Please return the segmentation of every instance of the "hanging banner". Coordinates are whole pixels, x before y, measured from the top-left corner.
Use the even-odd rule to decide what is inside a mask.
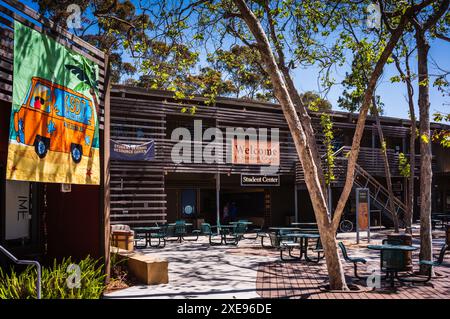
[[[10,126],[7,169],[7,179],[40,182],[51,182],[71,184],[100,184],[99,138],[98,123],[96,111],[98,104],[98,66],[93,62],[76,53],[43,34],[24,26],[16,21],[14,25],[14,66],[13,99]]]
[[[115,141],[111,140],[110,143],[110,157],[112,160],[135,161],[149,161],[154,159],[155,154],[154,141],[152,140],[146,143],[139,145],[132,145],[119,143]]]
[[[6,181],[5,186],[5,239],[10,240],[26,238],[30,236],[30,182]]]

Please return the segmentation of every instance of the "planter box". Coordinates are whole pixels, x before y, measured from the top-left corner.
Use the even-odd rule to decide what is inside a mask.
[[[166,259],[155,256],[149,256],[139,253],[135,252],[131,252],[115,247],[111,247],[111,254],[116,253],[122,258],[127,258],[127,264],[129,272],[141,282],[148,285],[165,284],[169,283],[168,270],[168,262]]]

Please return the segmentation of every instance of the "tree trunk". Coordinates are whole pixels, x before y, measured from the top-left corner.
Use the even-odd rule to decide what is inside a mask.
[[[289,69],[286,65],[285,56],[282,48],[279,43],[275,28],[275,23],[270,8],[269,0],[265,0],[264,5],[268,19],[270,36],[274,45],[278,59],[278,66],[283,75],[285,83],[286,83],[291,100],[295,105],[300,115],[299,118],[306,135],[307,140],[306,142],[310,147],[315,163],[318,168],[318,172],[319,178],[325,197],[327,197],[327,192],[328,192],[325,181],[324,171],[323,171],[321,158],[318,151],[315,135],[311,120],[306,107],[303,102],[300,95],[297,90],[289,73]],[[331,207],[329,207],[329,212],[331,211]]]
[[[407,206],[407,211],[405,217],[406,231],[412,235],[412,229],[414,206],[414,191],[415,159],[415,155],[416,126],[416,119],[414,107],[413,94],[414,96],[411,80],[411,73],[409,65],[409,57],[406,57],[405,66],[406,64],[406,78],[408,98],[409,109],[411,122],[410,145],[409,149],[410,155],[409,161],[410,165],[410,174],[408,182],[408,188],[406,204]]]
[[[335,233],[330,222],[327,206],[327,201],[324,195],[318,173],[318,168],[315,162],[313,153],[306,141],[313,138],[314,136],[306,136],[305,132],[298,116],[293,102],[289,94],[288,88],[271,49],[268,39],[261,25],[256,17],[253,13],[247,6],[244,0],[234,0],[241,13],[243,18],[256,40],[264,63],[273,85],[275,95],[280,104],[294,141],[298,155],[305,173],[305,181],[310,195],[324,250],[330,283],[330,288],[336,290],[348,290],[342,265],[337,249]]]
[[[419,125],[420,147],[421,160],[420,163],[420,236],[421,242],[419,255],[421,260],[432,260],[432,243],[431,220],[431,196],[432,174],[432,160],[429,110],[430,106],[429,97],[429,86],[428,59],[429,45],[424,31],[416,26],[416,37],[418,56],[418,65],[419,97],[418,101],[419,109]],[[421,272],[427,272],[427,267],[421,266]]]
[[[406,74],[402,69],[400,62],[397,56],[394,55],[395,64],[400,75],[405,82],[407,86],[407,90],[408,102],[411,124],[410,139],[409,154],[410,174],[407,180],[406,209],[406,213],[404,217],[405,229],[407,233],[412,234],[413,215],[414,207],[414,186],[415,164],[415,155],[416,123],[416,119],[414,105],[414,92],[411,80],[411,71],[409,61],[409,54],[407,54],[405,58],[405,64]]]
[[[352,147],[348,158],[347,173],[345,183],[343,189],[333,216],[333,229],[337,231],[343,211],[353,186],[355,169],[360,148],[360,144],[364,130],[365,122],[369,108],[372,103],[372,97],[378,80],[381,75],[385,65],[393,50],[403,33],[408,21],[408,17],[411,13],[408,8],[406,13],[402,16],[396,29],[392,32],[391,36],[374,69],[368,82],[368,86],[365,92],[354,135],[352,143]]]
[[[387,154],[387,148],[385,144],[384,134],[383,133],[376,102],[375,95],[372,99],[373,107],[373,113],[375,117],[377,129],[381,147],[381,152],[383,159],[385,175],[389,198],[389,209],[390,209],[394,225],[394,229],[395,233],[399,233],[399,223],[397,214],[395,210],[394,199],[395,197],[393,193],[389,161]]]

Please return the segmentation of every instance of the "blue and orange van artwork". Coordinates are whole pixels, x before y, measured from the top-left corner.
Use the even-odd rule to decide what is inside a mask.
[[[91,99],[66,87],[38,77],[33,77],[26,97],[21,107],[14,115],[14,126],[17,142],[34,147],[39,158],[44,158],[48,151],[70,153],[74,162],[79,163],[83,156],[90,156],[92,147],[96,147],[94,110]]]

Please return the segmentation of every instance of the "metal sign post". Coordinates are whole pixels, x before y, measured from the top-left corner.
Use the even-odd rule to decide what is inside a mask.
[[[356,188],[356,227],[357,245],[360,241],[360,236],[359,231],[367,231],[367,237],[370,244],[370,190],[366,188]]]

